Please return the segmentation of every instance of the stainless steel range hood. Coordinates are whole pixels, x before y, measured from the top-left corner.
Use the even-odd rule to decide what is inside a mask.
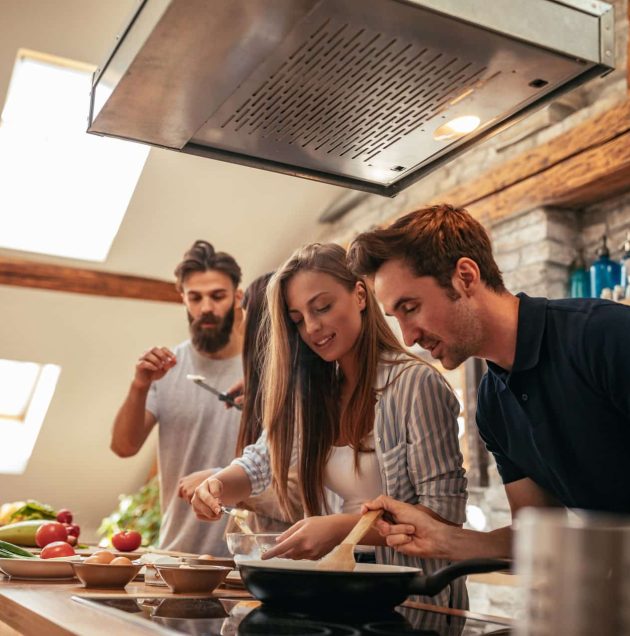
[[[94,76],[88,132],[128,139],[198,155],[322,181],[390,197],[472,145],[568,90],[613,68],[614,11],[608,3],[591,0],[227,0],[143,0],[104,65]]]

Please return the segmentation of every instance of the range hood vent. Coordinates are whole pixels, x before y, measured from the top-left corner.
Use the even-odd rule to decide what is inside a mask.
[[[479,0],[144,0],[137,8],[105,64],[94,75],[88,132],[127,139],[188,153],[294,175],[387,196],[392,196],[471,146],[583,82],[612,70],[614,19],[611,5],[593,0],[506,0],[496,3]]]

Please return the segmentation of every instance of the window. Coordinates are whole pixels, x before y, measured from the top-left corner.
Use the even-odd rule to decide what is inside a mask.
[[[0,474],[21,474],[25,471],[54,392],[61,370],[59,366],[52,364],[41,364],[0,359],[0,430],[3,442],[0,446]]]
[[[123,218],[149,152],[149,146],[86,134],[92,66],[20,49],[18,53],[0,123],[0,173],[2,180],[0,191],[0,247],[95,261],[104,261]]]

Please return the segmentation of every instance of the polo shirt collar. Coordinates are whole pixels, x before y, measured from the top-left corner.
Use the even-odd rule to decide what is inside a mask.
[[[531,298],[522,292],[516,295],[520,300],[518,314],[517,336],[515,358],[512,372],[519,372],[534,368],[539,362],[541,348],[544,335],[546,320],[546,313],[548,301],[546,298]]]
[[[508,382],[512,373],[523,371],[534,368],[539,361],[546,320],[547,298],[531,298],[522,292],[517,294],[519,301],[516,348],[514,364],[510,372],[490,361],[487,361],[488,368],[500,381],[504,385]]]

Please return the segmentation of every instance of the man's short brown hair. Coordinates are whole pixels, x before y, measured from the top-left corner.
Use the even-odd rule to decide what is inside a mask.
[[[502,275],[493,257],[490,240],[482,225],[464,209],[443,204],[419,209],[398,219],[389,227],[362,233],[354,239],[348,251],[348,264],[357,275],[368,276],[375,274],[386,261],[400,259],[406,262],[416,276],[433,276],[443,288],[452,289],[452,278],[457,261],[463,257],[468,257],[477,263],[482,281],[490,288],[497,292],[505,291]]]

